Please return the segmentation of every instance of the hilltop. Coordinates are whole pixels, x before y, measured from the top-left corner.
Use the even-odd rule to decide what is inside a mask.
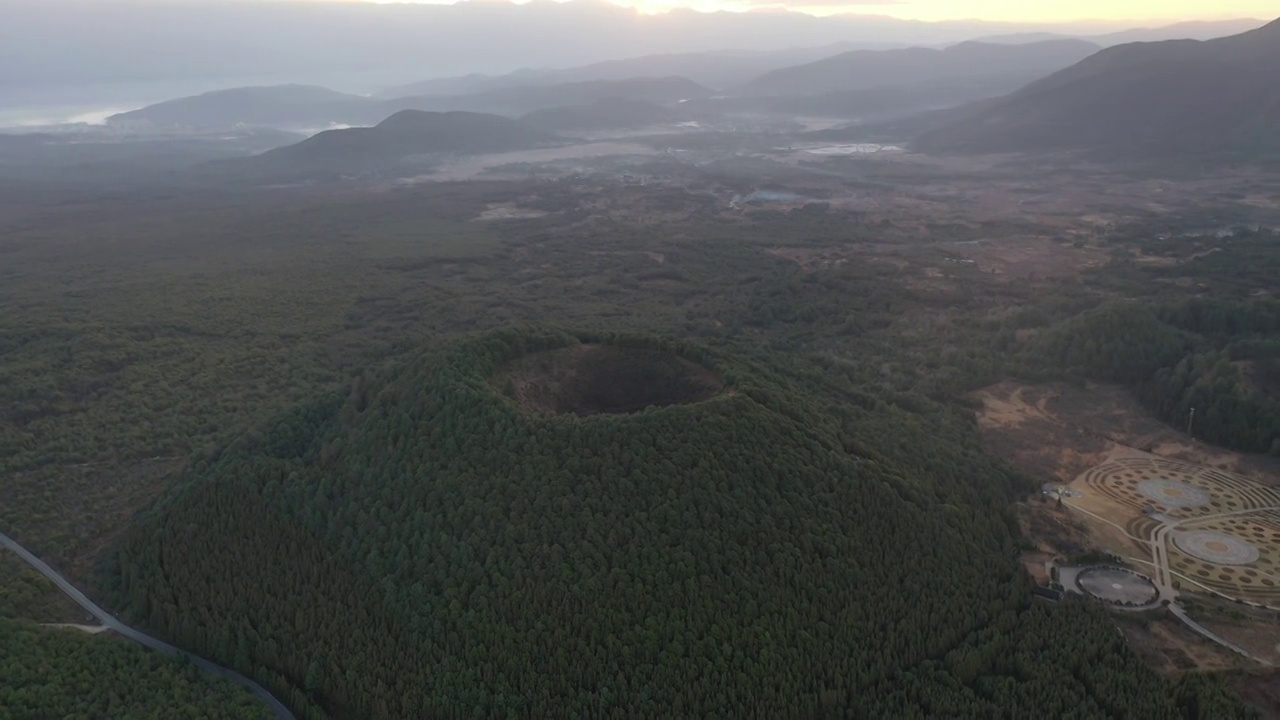
[[[479,154],[532,148],[553,141],[553,137],[521,121],[490,114],[466,112],[433,112],[406,110],[395,114],[373,127],[325,131],[296,144],[272,150],[261,155],[228,162],[224,168],[259,175],[302,176],[337,173],[346,174],[380,170],[405,162],[429,163],[432,157]]]
[[[114,125],[132,125],[143,123],[158,127],[216,128],[240,125],[281,128],[346,124],[369,124],[387,116],[380,102],[315,86],[297,85],[231,88],[162,102],[133,111],[112,115],[107,122]]]
[[[1189,21],[1147,28],[1134,28],[1102,34],[1082,34],[1070,35],[1048,32],[1033,32],[1004,34],[975,38],[981,42],[1004,43],[1023,43],[1072,37],[1092,42],[1104,47],[1136,42],[1155,42],[1180,39],[1208,40],[1250,31],[1264,25],[1266,21],[1250,18],[1207,21]]]
[[[777,70],[765,74],[742,87],[739,92],[750,95],[814,95],[910,85],[944,85],[965,84],[999,89],[996,93],[1005,92],[1044,75],[1071,65],[1099,50],[1099,45],[1079,40],[1063,39],[1013,45],[975,42],[964,42],[941,50],[922,47],[878,51],[856,50],[806,64]]]
[[[1120,45],[1106,50],[998,100],[960,112],[956,119],[922,136],[916,146],[925,151],[982,152],[1082,150],[1150,156],[1189,155],[1227,152],[1252,158],[1280,151],[1280,56],[1280,20],[1253,31],[1209,41],[1186,40]]]

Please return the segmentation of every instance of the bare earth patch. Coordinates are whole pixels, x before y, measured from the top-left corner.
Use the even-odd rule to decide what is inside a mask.
[[[485,221],[540,218],[546,216],[548,212],[531,208],[523,208],[514,203],[492,203],[487,206],[486,210],[476,217],[476,221]]]
[[[1109,256],[1100,250],[1088,247],[1077,248],[1071,245],[1054,242],[1044,237],[1012,237],[995,240],[986,240],[974,243],[953,243],[942,247],[966,260],[971,260],[984,272],[1010,279],[1031,280],[1074,276],[1084,270],[1103,266],[1109,262]]]
[[[43,625],[46,627],[76,630],[90,634],[99,634],[110,630],[106,626],[100,625],[90,625],[66,623],[52,623]]]
[[[1255,671],[1230,673],[1227,678],[1227,684],[1246,701],[1258,709],[1264,718],[1280,718],[1280,671],[1271,670],[1269,671]]]
[[[1280,626],[1276,625],[1274,619],[1269,623],[1264,623],[1252,618],[1237,620],[1201,620],[1200,623],[1216,634],[1248,650],[1251,654],[1268,662],[1275,666],[1280,666]]]
[[[844,264],[848,261],[850,253],[849,249],[837,248],[806,248],[780,247],[767,250],[769,254],[794,262],[806,271],[810,272],[821,269],[826,269]]]
[[[528,165],[561,161],[619,156],[641,156],[654,155],[657,151],[647,146],[636,143],[618,142],[599,142],[560,147],[487,154],[469,157],[438,167],[430,174],[407,179],[401,183],[462,181],[475,179],[483,175],[492,177],[491,171],[506,166],[516,166],[522,168]],[[517,180],[528,176],[528,169],[517,169],[508,174]]]
[[[1176,674],[1190,670],[1221,671],[1240,667],[1242,663],[1240,657],[1201,638],[1176,619],[1169,616],[1154,616],[1120,622],[1120,627],[1130,647],[1152,667],[1166,674]]]
[[[1199,442],[1153,418],[1125,389],[1117,386],[1092,384],[1081,388],[1060,382],[1034,385],[1006,381],[977,391],[973,396],[984,404],[977,417],[985,445],[1003,459],[1045,481],[1071,482],[1083,471],[1114,457],[1143,453],[1236,473],[1264,485],[1280,485],[1280,464],[1275,459],[1233,452]]]

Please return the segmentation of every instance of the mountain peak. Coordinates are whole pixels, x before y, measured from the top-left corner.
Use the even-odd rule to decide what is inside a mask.
[[[498,116],[487,116],[483,114],[460,111],[441,112],[412,109],[407,109],[396,112],[376,125],[378,129],[390,131],[410,131],[435,128],[447,124],[458,124],[471,119],[479,121]]]
[[[921,83],[951,83],[958,79],[984,84],[995,90],[991,95],[1011,90],[1054,71],[1070,66],[1094,53],[1099,47],[1085,41],[1065,40],[1017,45],[968,41],[951,46],[943,50],[915,47],[880,51],[854,50],[800,65],[773,70],[762,75],[742,88],[749,95],[809,95],[865,91],[888,86]]]
[[[956,115],[956,120],[917,139],[916,148],[927,151],[992,152],[1093,151],[1162,157],[1194,152],[1256,158],[1280,151],[1280,88],[1273,70],[1280,58],[1280,20],[1254,30],[1216,40],[1121,44],[1107,49],[1082,62],[1040,80],[1012,94]]]

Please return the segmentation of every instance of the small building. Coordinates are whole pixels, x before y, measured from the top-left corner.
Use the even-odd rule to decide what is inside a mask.
[[[1033,595],[1054,602],[1060,602],[1064,596],[1064,591],[1048,587],[1037,586],[1033,590]]]

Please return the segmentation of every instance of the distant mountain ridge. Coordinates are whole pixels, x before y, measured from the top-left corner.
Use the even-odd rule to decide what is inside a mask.
[[[447,112],[458,111],[530,118],[529,126],[557,132],[593,132],[663,123],[679,118],[722,122],[736,115],[811,116],[877,123],[1005,95],[1093,54],[1099,46],[1076,39],[1051,39],[1025,43],[965,42],[940,49],[921,47],[852,51],[766,72],[725,94],[680,75],[639,76],[610,79],[596,77],[631,72],[683,69],[740,74],[754,63],[772,62],[797,55],[785,52],[670,54],[603,62],[561,71],[523,71],[504,76],[473,75],[429,81],[404,88],[429,93],[404,97],[367,97],[336,92],[317,86],[289,85],[229,89],[161,103],[110,118],[110,124],[205,129],[236,127],[312,132],[333,126],[371,126],[401,111]],[[1191,24],[1134,33],[1213,33],[1221,24]],[[937,130],[980,112],[972,106],[961,113],[936,116],[927,125]],[[810,47],[796,51],[801,55],[823,51]],[[619,109],[630,105],[631,116]]]
[[[224,170],[256,177],[277,178],[311,178],[393,170],[401,166],[427,166],[443,157],[501,152],[533,148],[556,142],[556,137],[521,121],[496,115],[466,112],[431,112],[407,110],[395,114],[375,126],[326,131],[293,145],[275,149],[257,156],[227,162],[222,166]]]
[[[334,124],[360,124],[377,122],[388,115],[382,102],[314,86],[297,85],[234,88],[166,101],[109,117],[108,123],[120,125],[148,124],[160,127],[184,126],[193,127],[229,127],[239,125],[270,127],[292,127]]]
[[[617,80],[640,77],[680,76],[717,90],[740,87],[772,71],[806,64],[854,51],[882,51],[931,46],[927,42],[879,41],[863,40],[781,50],[721,50],[698,52],[677,52],[601,61],[579,66],[554,69],[525,68],[504,74],[471,74],[436,78],[381,89],[375,96],[386,99],[407,97],[464,95],[526,85],[542,85],[593,80]],[[989,44],[1021,45],[1047,41],[1076,40],[1092,43],[1100,48],[1128,42],[1174,39],[1209,39],[1243,32],[1265,24],[1261,19],[1239,19],[1219,21],[1196,21],[1149,28],[1138,28],[1097,35],[1048,32],[1025,32],[978,37],[956,43],[942,43],[932,49],[970,42]]]
[[[740,93],[750,95],[814,95],[920,83],[955,82],[986,82],[1000,85],[1006,91],[1054,71],[1067,67],[1099,50],[1099,46],[1085,41],[1066,39],[1017,45],[971,42],[961,43],[941,50],[921,47],[881,51],[852,51],[803,65],[776,70],[765,74],[739,89]]]
[[[593,132],[639,128],[674,122],[680,118],[675,111],[660,105],[640,100],[606,98],[587,105],[574,105],[538,110],[525,115],[522,119],[525,123],[552,133]]]
[[[1025,32],[1073,34],[1124,29],[1122,25],[1004,23],[969,20],[922,22],[848,12],[820,18],[801,12],[699,12],[685,8],[643,17],[637,9],[595,0],[517,3],[497,2],[424,3],[328,2],[164,2],[85,0],[5,0],[5,22],[0,23],[0,48],[4,49],[4,72],[0,74],[0,89],[78,87],[132,82],[200,80],[201,89],[221,78],[230,86],[250,84],[245,78],[285,78],[333,87],[336,76],[361,77],[361,91],[405,81],[424,68],[447,76],[522,67],[564,67],[657,54],[705,53],[732,47],[774,51],[847,42],[940,45],[990,35]]]
[[[384,100],[340,93],[320,87],[295,85],[235,88],[167,101],[108,118],[108,123],[118,125],[147,124],[158,127],[181,127],[204,128],[244,126],[295,129],[348,125],[370,126],[404,110],[440,112],[458,111],[519,116],[542,109],[589,104],[608,99],[671,105],[683,100],[708,97],[713,91],[684,78],[664,77],[591,81],[496,88],[488,91],[455,96],[397,98]]]
[[[906,47],[906,43],[839,43],[841,44],[770,51],[721,51],[655,54],[623,59],[602,61],[580,66],[556,69],[523,69],[501,75],[472,74],[431,79],[383,89],[375,96],[388,99],[397,97],[464,95],[520,86],[653,77],[682,77],[704,86],[719,90],[743,84],[770,70],[810,62],[854,49],[882,50]]]
[[[957,113],[954,120],[924,134],[915,144],[921,150],[939,152],[1033,152],[1064,150],[1102,151],[1127,154],[1280,153],[1280,24],[1280,20],[1243,34],[1206,41],[1183,40],[1115,46],[1002,98]]]
[[[1243,33],[1257,28],[1265,24],[1264,20],[1246,18],[1215,21],[1187,21],[1164,26],[1144,28],[1134,28],[1102,34],[1082,34],[1074,35],[1045,32],[1018,33],[975,38],[978,42],[1001,43],[1023,43],[1057,39],[1081,39],[1106,47],[1134,42],[1155,42],[1180,39],[1207,40]]]
[[[536,130],[520,121],[490,114],[457,111],[449,112],[431,112],[406,110],[395,114],[372,128],[355,128],[322,132],[298,144],[271,151],[267,155],[303,157],[331,156],[336,157],[346,156],[375,159],[425,153],[451,153],[464,154],[506,151],[531,147],[551,139],[549,135]]]

